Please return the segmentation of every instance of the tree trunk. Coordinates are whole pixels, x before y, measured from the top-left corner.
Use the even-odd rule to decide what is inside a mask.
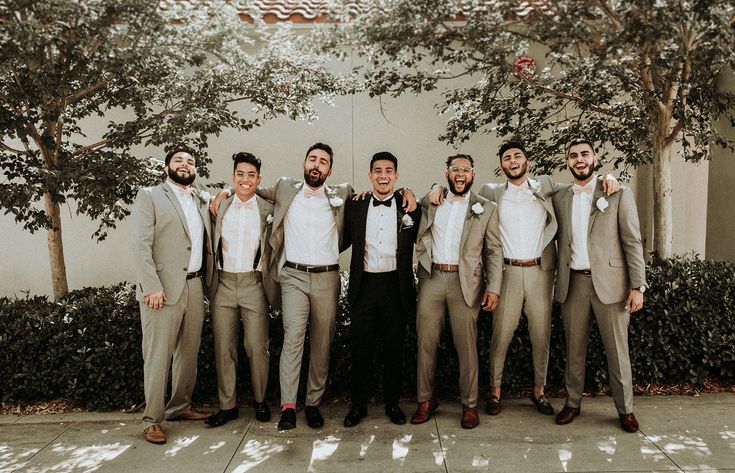
[[[654,221],[653,250],[661,259],[669,259],[673,254],[673,229],[672,206],[671,161],[672,143],[667,143],[666,139],[669,129],[669,121],[665,115],[658,120],[657,129],[653,134],[653,155],[652,159],[653,165],[653,215]]]
[[[52,287],[55,300],[59,300],[68,293],[68,287],[62,237],[62,230],[60,214],[60,204],[52,201],[51,196],[48,192],[44,194],[44,199],[46,212],[51,220],[52,227],[48,231],[48,246],[51,270],[52,282]]]

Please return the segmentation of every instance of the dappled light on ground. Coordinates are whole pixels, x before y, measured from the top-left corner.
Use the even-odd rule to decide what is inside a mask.
[[[188,447],[194,443],[199,437],[199,435],[195,435],[188,437],[179,437],[172,443],[175,444],[164,453],[168,457],[172,457],[176,455],[180,451],[184,448]]]
[[[245,454],[248,458],[240,463],[233,471],[233,473],[242,473],[250,471],[254,468],[274,455],[285,450],[284,444],[277,440],[268,440],[252,439],[247,441],[240,453]]]
[[[93,472],[103,470],[105,465],[117,458],[131,446],[130,444],[122,444],[118,443],[103,445],[80,446],[74,445],[67,445],[58,443],[51,446],[51,451],[58,456],[66,457],[64,459],[50,466],[28,468],[24,471],[31,473],[60,472]]]

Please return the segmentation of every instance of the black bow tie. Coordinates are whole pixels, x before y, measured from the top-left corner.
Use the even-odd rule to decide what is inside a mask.
[[[377,199],[373,196],[373,206],[376,207],[382,205],[386,206],[387,207],[391,207],[392,198],[387,199],[382,201]]]

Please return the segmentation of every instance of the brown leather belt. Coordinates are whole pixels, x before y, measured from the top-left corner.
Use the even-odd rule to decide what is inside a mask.
[[[187,273],[186,278],[187,280],[196,278],[200,278],[204,276],[204,275],[202,271],[197,271],[195,272]]]
[[[504,263],[511,266],[522,267],[532,267],[537,266],[541,264],[541,258],[530,259],[526,260],[514,259],[504,258]]]
[[[459,271],[459,267],[458,265],[450,264],[443,264],[433,263],[431,268],[438,270],[438,271],[449,272],[457,272]]]
[[[580,274],[587,276],[591,276],[591,274],[592,274],[590,269],[571,269],[571,271],[575,273]]]
[[[339,269],[339,264],[318,266],[314,265],[307,265],[286,261],[284,265],[287,267],[291,268],[308,273],[317,273],[335,271]]]

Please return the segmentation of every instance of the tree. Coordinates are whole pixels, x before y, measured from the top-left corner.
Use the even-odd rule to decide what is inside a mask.
[[[129,213],[128,208],[138,188],[161,180],[163,163],[149,156],[136,156],[133,147],[160,146],[185,141],[200,152],[200,164],[206,176],[207,139],[227,127],[245,131],[270,118],[284,114],[292,119],[316,116],[310,99],[323,93],[328,96],[342,87],[341,80],[322,70],[323,60],[306,50],[304,42],[290,37],[287,31],[266,30],[241,21],[238,10],[227,2],[201,2],[195,9],[186,2],[168,2],[158,5],[148,0],[48,0],[0,0],[0,167],[5,178],[0,184],[0,207],[31,233],[46,228],[54,297],[61,298],[68,290],[62,238],[61,204],[74,203],[77,212],[100,222],[94,237],[104,239],[108,230]],[[84,120],[107,120],[106,131],[100,136],[85,136]],[[244,115],[236,110],[238,102],[252,105]]]
[[[450,82],[438,109],[450,115],[443,139],[451,143],[465,140],[476,132],[521,136],[543,171],[563,166],[563,146],[575,137],[585,136],[619,152],[613,164],[624,169],[650,163],[653,168],[654,249],[663,259],[672,256],[672,198],[671,175],[672,146],[678,142],[682,159],[696,161],[710,158],[712,145],[733,149],[733,143],[719,133],[714,122],[723,115],[735,126],[735,96],[716,87],[723,69],[735,69],[735,7],[730,0],[569,0],[528,2],[477,0],[389,0],[354,17],[336,11],[342,21],[334,35],[320,39],[328,50],[338,50],[349,44],[366,59],[365,86],[372,95],[419,93],[437,88],[440,82],[466,76],[473,84],[454,88]],[[543,51],[543,62],[538,72],[515,68],[515,61],[531,49]]]

